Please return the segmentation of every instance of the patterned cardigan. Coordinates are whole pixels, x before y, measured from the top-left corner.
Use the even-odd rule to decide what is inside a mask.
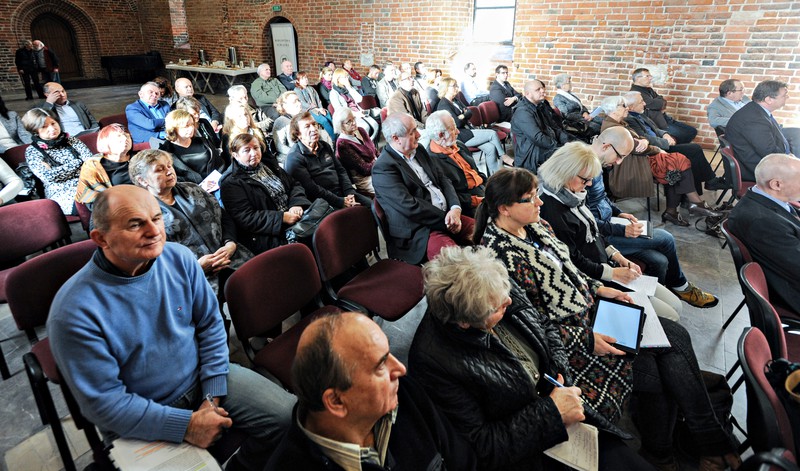
[[[541,241],[541,247],[506,232],[492,223],[488,224],[481,243],[494,250],[497,256],[506,266],[510,276],[526,293],[534,307],[560,325],[563,341],[569,353],[569,363],[574,384],[581,388],[584,399],[607,419],[615,423],[621,416],[632,389],[632,361],[622,356],[598,356],[593,354],[594,339],[591,327],[591,316],[595,294],[602,284],[586,276],[571,262],[568,248],[558,240],[547,222],[525,226],[528,233]],[[558,263],[545,252],[545,247],[562,262]]]

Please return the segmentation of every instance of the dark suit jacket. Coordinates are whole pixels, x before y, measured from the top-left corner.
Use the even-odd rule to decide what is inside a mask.
[[[660,95],[651,87],[644,87],[636,85],[632,85],[630,90],[640,92],[645,103],[645,114],[657,124],[660,129],[668,129],[668,124],[667,116],[664,111],[666,104],[666,99]]]
[[[385,213],[390,238],[387,242],[387,249],[389,257],[400,259],[412,264],[418,264],[424,259],[431,228],[437,225],[443,225],[446,212],[433,205],[429,192],[417,175],[401,155],[387,144],[372,169],[372,180],[377,198]],[[441,190],[445,197],[448,208],[459,204],[458,197],[451,182],[444,174],[440,167],[432,161],[423,147],[418,145],[415,157],[433,183]]]
[[[70,100],[68,103],[70,107],[74,110],[85,130],[93,130],[94,133],[99,130],[100,126],[99,124],[87,107],[82,103]],[[46,101],[40,106],[47,110],[55,110],[55,105]]]
[[[735,157],[739,161],[743,181],[755,181],[754,171],[756,166],[764,156],[773,153],[784,153],[785,149],[782,132],[771,122],[766,111],[757,102],[751,101],[733,114],[726,127],[725,137],[730,143],[733,149]]]
[[[748,191],[731,212],[728,220],[729,228],[747,247],[754,261],[761,265],[765,273],[771,300],[797,313],[800,309],[800,245],[800,221],[775,202],[752,191]]]
[[[500,112],[500,122],[509,122],[514,112],[514,108],[506,106],[503,102],[508,98],[513,97],[517,97],[518,101],[515,105],[522,101],[522,95],[514,89],[510,82],[506,81],[503,87],[496,80],[491,83],[489,91],[490,99],[496,103]]]
[[[573,139],[554,122],[555,117],[550,115],[546,116],[541,113],[553,113],[549,104],[545,99],[538,107],[526,98],[522,98],[511,121],[511,129],[515,136],[515,166],[529,169],[535,173],[539,165],[548,159],[558,147]]]
[[[473,115],[468,108],[464,107],[459,108],[456,104],[445,98],[441,98],[436,107],[436,111],[447,111],[452,117],[459,132],[458,136],[458,140],[462,142],[467,142],[475,136],[469,128],[469,117]],[[463,119],[458,119],[462,113],[464,117]]]

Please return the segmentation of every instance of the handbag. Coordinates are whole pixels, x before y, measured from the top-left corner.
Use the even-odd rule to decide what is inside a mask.
[[[302,243],[309,245],[318,226],[324,218],[335,210],[327,201],[321,198],[317,198],[304,212],[300,220],[285,230],[286,239],[290,243]]]
[[[609,191],[617,198],[627,198],[650,197],[656,196],[653,181],[653,175],[650,164],[650,160],[648,156],[640,154],[631,154],[623,160],[620,165],[614,166],[609,176]]]

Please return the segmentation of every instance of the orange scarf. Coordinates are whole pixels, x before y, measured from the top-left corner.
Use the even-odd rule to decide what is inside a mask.
[[[433,141],[431,141],[430,146],[432,152],[444,154],[454,161],[463,172],[466,178],[468,188],[472,189],[479,185],[483,184],[483,179],[480,175],[477,170],[472,167],[459,153],[459,148],[455,145],[448,147],[444,147]]]

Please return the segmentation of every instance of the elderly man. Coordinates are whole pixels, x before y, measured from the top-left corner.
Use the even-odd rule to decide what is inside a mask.
[[[476,465],[473,451],[440,413],[421,387],[404,376],[407,368],[390,352],[387,337],[376,323],[361,313],[339,313],[317,319],[306,328],[300,339],[292,369],[293,382],[298,398],[290,430],[268,464],[266,470],[301,469],[305,471],[326,470],[473,470]]]
[[[67,92],[59,83],[53,82],[49,82],[44,85],[43,89],[46,100],[41,106],[42,108],[55,111],[58,115],[62,130],[74,137],[84,134],[96,132],[100,129],[100,125],[92,114],[84,104],[69,100]]]
[[[384,77],[378,82],[377,89],[377,95],[381,107],[384,107],[388,106],[389,99],[393,96],[398,87],[397,78],[399,76],[399,72],[392,62],[387,62],[383,67]]]
[[[758,84],[752,94],[752,100],[735,113],[730,119],[726,128],[726,138],[733,148],[734,154],[740,165],[742,180],[747,181],[755,181],[755,167],[764,156],[775,153],[792,153],[791,145],[783,129],[774,118],[773,113],[784,106],[789,96],[787,83],[773,80],[767,80]]]
[[[489,100],[489,92],[484,85],[478,84],[476,79],[477,73],[477,69],[475,64],[469,61],[464,68],[464,78],[461,83],[461,91],[468,103],[472,106],[476,106],[480,103]]]
[[[431,260],[444,245],[472,245],[471,236],[474,219],[462,215],[462,210],[456,193],[451,182],[419,143],[420,135],[413,117],[405,113],[395,113],[384,120],[382,132],[387,143],[372,169],[373,185],[377,199],[384,211],[388,228],[387,249],[389,256],[415,264],[422,263],[426,257]]]
[[[490,99],[496,103],[499,110],[501,122],[509,122],[514,112],[514,109],[522,97],[507,80],[508,76],[508,68],[504,65],[498,65],[495,70],[496,76],[490,87],[489,91]]]
[[[42,81],[47,82],[58,80],[57,75],[59,71],[59,62],[55,53],[47,47],[39,40],[34,40],[32,44],[38,73],[41,73]]]
[[[612,246],[626,258],[634,258],[646,264],[645,274],[659,278],[659,283],[670,289],[682,300],[695,307],[708,308],[718,305],[718,299],[711,294],[703,291],[688,281],[681,269],[676,251],[675,240],[670,233],[660,228],[655,229],[646,237],[640,237],[643,231],[643,225],[632,215],[621,211],[608,197],[604,189],[603,174],[592,179],[591,185],[587,186],[587,205],[594,215],[599,231],[605,238],[607,245]],[[608,128],[592,141],[591,147],[605,168],[620,164],[624,158],[634,151],[634,141],[630,133],[620,126]],[[611,222],[612,216],[630,220],[628,224],[624,225]]]
[[[399,79],[399,87],[390,98],[387,105],[389,115],[396,113],[406,113],[410,115],[414,118],[419,129],[424,129],[428,114],[419,91],[415,87],[415,83],[413,75],[407,72],[401,72]]]
[[[200,117],[210,122],[216,132],[221,129],[222,116],[218,110],[204,95],[194,93],[193,85],[191,80],[187,78],[178,78],[175,82],[175,90],[179,98],[188,97],[193,97],[201,104]]]
[[[632,72],[632,82],[631,91],[637,91],[641,93],[646,105],[646,109],[645,114],[654,121],[659,128],[665,130],[674,137],[677,143],[688,143],[692,141],[697,133],[697,129],[689,125],[676,120],[665,112],[666,106],[666,99],[657,93],[652,87],[652,83],[653,77],[647,68],[638,68]]]
[[[731,116],[737,111],[746,105],[751,100],[744,94],[744,86],[742,82],[735,79],[728,79],[719,84],[719,97],[715,98],[708,107],[707,111],[708,121],[712,128],[726,127]]]
[[[250,89],[250,93],[258,106],[272,119],[276,119],[280,116],[274,106],[275,102],[282,92],[288,91],[278,78],[271,77],[271,68],[267,63],[261,63],[257,70],[258,76],[251,85]]]
[[[261,470],[289,424],[293,397],[275,384],[254,372],[228,361],[227,339],[216,298],[193,254],[182,245],[167,242],[160,208],[156,199],[145,190],[131,185],[118,185],[100,193],[94,204],[92,239],[99,247],[92,260],[62,287],[53,302],[47,325],[51,348],[62,375],[69,385],[83,413],[110,438],[118,437],[190,443],[203,448],[208,447],[229,427],[239,428],[249,436],[236,457],[235,469]]]
[[[273,121],[270,117],[259,108],[255,108],[250,105],[247,89],[244,85],[238,84],[229,88],[227,92],[229,99],[229,103],[236,103],[246,106],[258,128],[266,134],[271,132]]]
[[[764,271],[768,286],[771,302],[785,308],[791,312],[800,313],[800,222],[797,207],[790,204],[800,200],[800,159],[786,154],[770,154],[761,159],[755,169],[755,177],[756,185],[746,193],[730,214],[728,221],[730,231],[740,239],[748,249],[754,261],[760,264]]]
[[[281,63],[281,73],[277,75],[278,80],[282,83],[288,92],[295,89],[296,74],[294,70],[294,66],[292,62],[288,59],[284,59]]]
[[[166,138],[165,125],[165,117],[170,111],[170,105],[165,101],[161,99],[161,90],[156,82],[146,82],[140,89],[138,94],[139,100],[126,106],[126,115],[128,122],[128,128],[134,144],[150,142],[150,138],[162,141]]]
[[[374,64],[370,66],[370,67],[367,75],[361,79],[361,84],[362,96],[369,95],[377,98],[378,94],[377,90],[379,78],[381,71],[380,67]]]
[[[524,94],[511,121],[511,129],[515,136],[515,166],[529,169],[535,173],[539,165],[545,162],[559,147],[575,138],[564,131],[546,98],[545,84],[539,80],[533,80],[526,83],[524,87]]]
[[[35,54],[34,54],[32,41],[26,40],[19,49],[15,52],[15,64],[21,80],[23,84],[26,96],[26,100],[33,100],[32,88],[36,90],[39,98],[45,98],[41,83],[40,83]]]

